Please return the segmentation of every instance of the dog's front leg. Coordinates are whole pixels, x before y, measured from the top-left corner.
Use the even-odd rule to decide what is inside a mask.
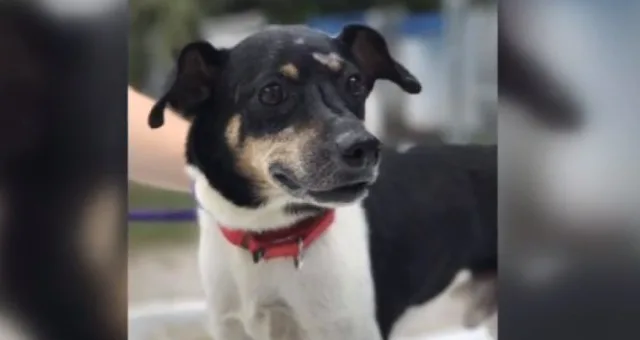
[[[336,318],[334,313],[328,313],[324,315],[314,313],[315,320],[308,320],[311,315],[300,315],[298,316],[307,320],[300,322],[303,330],[303,340],[332,340],[337,339],[370,340],[382,340],[377,324],[373,318],[363,318],[355,315]]]
[[[248,336],[241,319],[241,313],[240,302],[238,296],[237,289],[227,272],[208,269],[216,267],[208,266],[211,262],[201,261],[201,270],[204,290],[207,303],[208,330],[213,340],[255,340]]]
[[[212,340],[255,340],[248,336],[241,321],[239,319],[219,314],[214,311],[209,313],[208,323],[209,333],[212,337]]]
[[[252,304],[245,308],[246,328],[247,332],[253,340],[270,340],[270,336],[271,314],[265,309],[259,308],[257,304]]]
[[[383,340],[372,309],[367,308],[366,304],[360,304],[352,300],[353,304],[346,299],[342,299],[337,296],[328,297],[322,294],[310,294],[304,299],[300,299],[301,303],[293,303],[292,309],[304,335],[302,340],[333,340],[338,339],[361,340]]]

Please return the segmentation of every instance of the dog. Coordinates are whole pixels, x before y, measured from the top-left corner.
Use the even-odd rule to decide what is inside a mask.
[[[364,126],[364,103],[377,80],[389,80],[411,95],[421,92],[421,83],[391,55],[382,34],[365,25],[347,25],[335,38],[303,26],[270,26],[226,50],[201,41],[188,44],[178,55],[175,80],[149,113],[149,125],[154,128],[162,127],[165,107],[170,106],[191,123],[186,145],[187,170],[193,181],[193,194],[198,205],[200,232],[199,262],[214,339],[227,340],[307,339],[312,340],[373,340],[388,339],[396,322],[409,307],[418,306],[443,292],[461,270],[468,269],[476,276],[495,275],[497,267],[497,151],[495,146],[448,146],[416,147],[402,153],[384,146]]]

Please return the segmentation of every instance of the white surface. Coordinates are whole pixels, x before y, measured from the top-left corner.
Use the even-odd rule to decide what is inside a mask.
[[[143,340],[148,339],[150,333],[156,329],[169,324],[200,324],[203,322],[205,313],[205,303],[202,301],[183,301],[181,302],[153,303],[145,306],[132,308],[129,309],[129,339],[134,340]],[[395,337],[394,340],[492,340],[492,339],[485,328],[474,330],[454,330],[416,336],[406,337]]]
[[[486,330],[485,328],[475,330],[453,330],[448,332],[444,332],[416,337],[397,337],[393,340],[493,340]]]

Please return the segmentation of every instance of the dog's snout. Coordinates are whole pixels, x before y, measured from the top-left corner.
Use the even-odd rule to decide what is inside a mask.
[[[374,164],[378,161],[381,143],[377,138],[368,133],[362,134],[351,132],[347,132],[337,138],[337,145],[341,160],[344,164],[352,168],[363,168]]]

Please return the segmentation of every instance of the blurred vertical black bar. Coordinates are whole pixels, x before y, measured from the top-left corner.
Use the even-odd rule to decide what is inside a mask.
[[[126,1],[118,1],[118,5],[104,11],[70,15],[32,6],[3,2],[0,6],[0,157],[0,194],[2,198],[0,220],[0,319],[4,315],[20,325],[26,335],[36,339],[55,339],[110,340],[126,338],[126,186],[127,49],[128,11]]]

